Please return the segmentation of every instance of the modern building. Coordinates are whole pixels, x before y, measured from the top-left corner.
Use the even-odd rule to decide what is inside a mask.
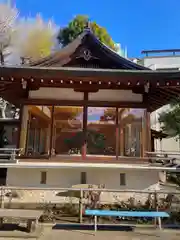
[[[180,49],[169,49],[167,50],[152,50],[142,51],[142,52],[145,56],[141,59],[138,60],[139,63],[153,70],[162,71],[166,70],[169,71],[179,71],[180,69]],[[174,138],[170,138],[166,137],[167,138],[156,138],[154,143],[156,152],[157,151],[169,151],[173,152],[176,151],[180,151],[180,140]],[[171,106],[167,105],[160,108],[151,114],[151,125],[152,129],[157,131],[161,131],[161,127],[158,118],[159,120],[159,115],[163,112],[168,111],[170,107]],[[178,92],[174,89],[173,88],[174,98],[178,96]]]
[[[146,151],[151,151],[150,113],[168,103],[172,95],[171,90],[177,85],[177,91],[180,91],[180,72],[162,71],[153,71],[146,67],[137,64],[117,54],[98,40],[89,29],[85,29],[74,41],[62,49],[45,58],[31,64],[18,67],[8,66],[0,67],[0,93],[2,97],[19,108],[19,123],[15,126],[18,130],[17,139],[17,147],[22,149],[21,154],[16,161],[9,163],[0,163],[0,167],[6,174],[6,184],[18,186],[39,186],[70,187],[77,184],[103,184],[106,188],[117,189],[158,189],[160,176],[163,170],[168,170],[167,166],[162,166],[151,164],[146,156]]]

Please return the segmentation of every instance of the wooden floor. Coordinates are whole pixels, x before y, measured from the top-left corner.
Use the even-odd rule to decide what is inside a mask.
[[[47,162],[52,162],[59,163],[57,162],[72,163],[76,162],[79,163],[103,163],[108,164],[112,163],[117,164],[117,163],[128,164],[145,164],[149,163],[149,162],[148,158],[127,157],[118,157],[118,159],[115,158],[117,157],[109,156],[87,156],[87,157],[83,159],[82,156],[64,156],[60,155],[62,156],[55,156],[48,159],[46,158],[43,159],[42,157],[40,158],[22,158],[18,161],[21,162],[42,162],[40,163]]]

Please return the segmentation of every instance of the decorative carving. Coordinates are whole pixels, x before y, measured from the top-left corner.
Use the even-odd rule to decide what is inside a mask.
[[[83,56],[86,61],[89,61],[90,60],[92,56],[90,51],[87,49],[88,50],[84,50],[83,54],[85,54]]]
[[[79,56],[75,57],[78,59],[78,58],[82,58],[86,61],[89,61],[91,59],[100,59],[92,55],[91,51],[89,49],[83,48],[85,49],[81,49]]]

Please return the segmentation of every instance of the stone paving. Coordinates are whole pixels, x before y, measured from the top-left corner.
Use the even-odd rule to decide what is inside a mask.
[[[95,235],[93,231],[75,230],[52,230],[52,228],[46,226],[40,236],[37,238],[18,237],[14,238],[0,238],[0,240],[3,239],[12,240],[29,239],[50,240],[48,239],[55,240],[59,239],[64,240],[69,240],[73,239],[84,240],[84,239],[89,240],[93,239],[94,240],[108,240],[110,239],[117,240],[121,239],[126,240],[162,240],[179,240],[180,238],[180,229],[179,231],[171,230],[161,230],[163,231],[149,229],[151,230],[140,229],[136,228],[133,232],[117,231],[98,231]]]

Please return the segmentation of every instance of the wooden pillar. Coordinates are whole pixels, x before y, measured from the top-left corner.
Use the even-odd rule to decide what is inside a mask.
[[[147,109],[146,114],[147,121],[146,119],[147,125],[146,124],[147,130],[147,151],[151,151],[151,147],[152,149],[151,145],[152,141],[151,140],[151,130],[150,117],[150,113]]]
[[[28,112],[28,106],[24,105],[22,109],[22,120],[20,130],[21,128],[20,138],[19,147],[22,148],[22,154],[25,154],[27,140],[28,124],[29,113]]]
[[[52,106],[51,119],[50,135],[49,148],[49,157],[53,156],[52,155],[53,140],[53,134],[54,130],[53,132],[54,126],[53,128],[54,120],[54,106]]]
[[[119,153],[119,148],[120,150],[119,145],[120,139],[119,138],[120,136],[119,131],[119,127],[118,112],[118,108],[116,108],[116,115],[115,113],[116,117],[116,159],[118,159]]]
[[[49,124],[47,128],[44,129],[45,137],[45,152],[49,154],[50,150],[49,148],[50,144],[50,140],[51,130],[51,124]]]
[[[144,153],[144,147],[143,144],[144,146],[143,142],[144,138],[143,140],[143,124],[141,121],[140,134],[140,157],[143,157]]]
[[[142,120],[142,137],[141,141],[143,150],[142,151],[142,156],[143,158],[146,154],[146,151],[151,151],[151,135],[150,118],[150,114],[146,108],[144,115],[144,118]]]
[[[125,144],[124,139],[124,128],[123,128],[121,123],[119,123],[119,127],[120,141],[120,156],[124,156],[125,155],[124,152],[124,148]]]
[[[124,109],[118,109],[118,116],[119,132],[119,154],[120,156],[124,156],[125,155],[124,150],[125,143],[124,142],[124,130],[125,130],[122,124],[122,115],[124,111]]]
[[[146,143],[147,139],[146,138],[147,136],[146,132],[147,134],[146,129],[147,129],[146,126],[147,125],[146,120],[147,120],[146,117],[146,111],[145,109],[144,115],[142,119],[142,123],[141,127],[142,125],[141,138],[141,146],[142,148],[141,153],[141,157],[145,157],[146,153],[145,154],[146,150]]]
[[[15,147],[20,148],[20,143],[21,131],[21,127],[23,119],[23,105],[20,106],[19,119],[18,130],[17,145],[17,146]]]
[[[146,106],[145,113],[144,112],[143,127],[142,131],[143,137],[143,146],[144,144],[143,149],[144,149],[143,156],[145,156],[145,152],[147,151],[151,151],[151,133],[150,118],[149,105],[149,101],[148,97],[149,89],[148,90],[148,94],[146,91],[143,95],[143,101]]]
[[[83,108],[83,136],[84,142],[82,148],[82,159],[84,160],[86,159],[87,147],[87,128],[88,108],[86,104]],[[87,102],[88,98],[88,92],[84,92],[84,100],[86,100]]]

